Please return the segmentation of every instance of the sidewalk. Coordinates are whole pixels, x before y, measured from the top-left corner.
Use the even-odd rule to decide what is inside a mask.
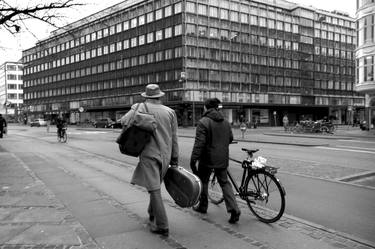
[[[146,209],[148,201],[148,193],[143,189],[129,184],[134,165],[109,160],[78,152],[67,157],[63,152],[60,158],[52,158],[42,153],[24,152],[9,153],[3,149],[14,146],[15,141],[7,139],[0,142],[0,249],[46,248],[51,249],[83,248],[94,249],[98,248],[119,249],[159,249],[171,248],[182,249],[187,248],[226,249],[231,248],[242,249],[293,249],[297,248],[314,249],[327,249],[340,248],[363,249],[375,248],[375,244],[286,215],[277,223],[270,225],[263,224],[255,219],[244,203],[239,203],[243,214],[238,225],[230,225],[225,214],[224,207],[211,205],[207,215],[201,215],[189,209],[183,209],[175,205],[164,188],[162,193],[170,222],[170,238],[165,238],[151,234],[148,230]]]

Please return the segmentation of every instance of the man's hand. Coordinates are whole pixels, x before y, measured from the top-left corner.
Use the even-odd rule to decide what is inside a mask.
[[[198,169],[197,171],[196,161],[190,161],[190,166],[193,173],[193,174],[198,175]]]

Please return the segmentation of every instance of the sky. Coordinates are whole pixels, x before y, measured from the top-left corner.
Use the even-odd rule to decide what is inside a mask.
[[[31,20],[26,23],[29,30],[23,29],[20,33],[13,35],[6,31],[0,28],[0,65],[7,61],[17,61],[21,58],[23,50],[33,47],[38,40],[42,40],[48,37],[50,32],[56,29],[56,28],[38,21],[33,21]],[[79,6],[68,10],[70,11],[65,11],[66,19],[59,24],[65,25],[97,12],[101,10],[123,1],[124,0],[76,0],[74,2],[86,4],[83,6]],[[355,0],[288,0],[288,1],[307,6],[311,6],[328,11],[336,10],[345,12],[354,18],[355,14]],[[24,6],[31,3],[44,2],[51,2],[52,0],[47,1],[37,0],[7,0],[6,2],[11,5],[19,5]]]

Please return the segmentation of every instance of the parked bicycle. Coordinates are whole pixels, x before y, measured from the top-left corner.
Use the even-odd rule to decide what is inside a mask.
[[[286,202],[285,198],[286,192],[280,181],[276,178],[277,168],[265,164],[266,159],[262,157],[253,158],[253,154],[260,149],[249,149],[243,148],[241,149],[247,153],[247,157],[245,160],[241,161],[231,158],[229,159],[242,165],[243,171],[240,187],[228,169],[228,176],[236,191],[235,194],[245,201],[253,214],[261,221],[267,223],[273,223],[280,219],[284,213]],[[224,201],[222,194],[221,189],[215,176],[215,174],[211,174],[209,184],[209,194],[208,196],[211,202],[217,205]]]
[[[60,134],[58,131],[57,134],[57,138],[58,142],[65,143],[67,142],[67,129],[65,126],[63,129],[62,127]]]

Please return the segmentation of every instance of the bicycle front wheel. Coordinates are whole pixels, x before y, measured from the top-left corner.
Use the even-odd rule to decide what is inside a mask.
[[[285,192],[279,181],[277,180],[275,176],[267,172],[263,171],[248,176],[246,183],[247,194],[246,195],[246,201],[252,213],[261,221],[267,223],[271,223],[275,222],[280,219],[284,212],[285,208]]]
[[[222,190],[214,173],[213,172],[210,176],[210,178],[208,188],[208,197],[211,202],[212,203],[217,205],[223,202],[224,200]]]

